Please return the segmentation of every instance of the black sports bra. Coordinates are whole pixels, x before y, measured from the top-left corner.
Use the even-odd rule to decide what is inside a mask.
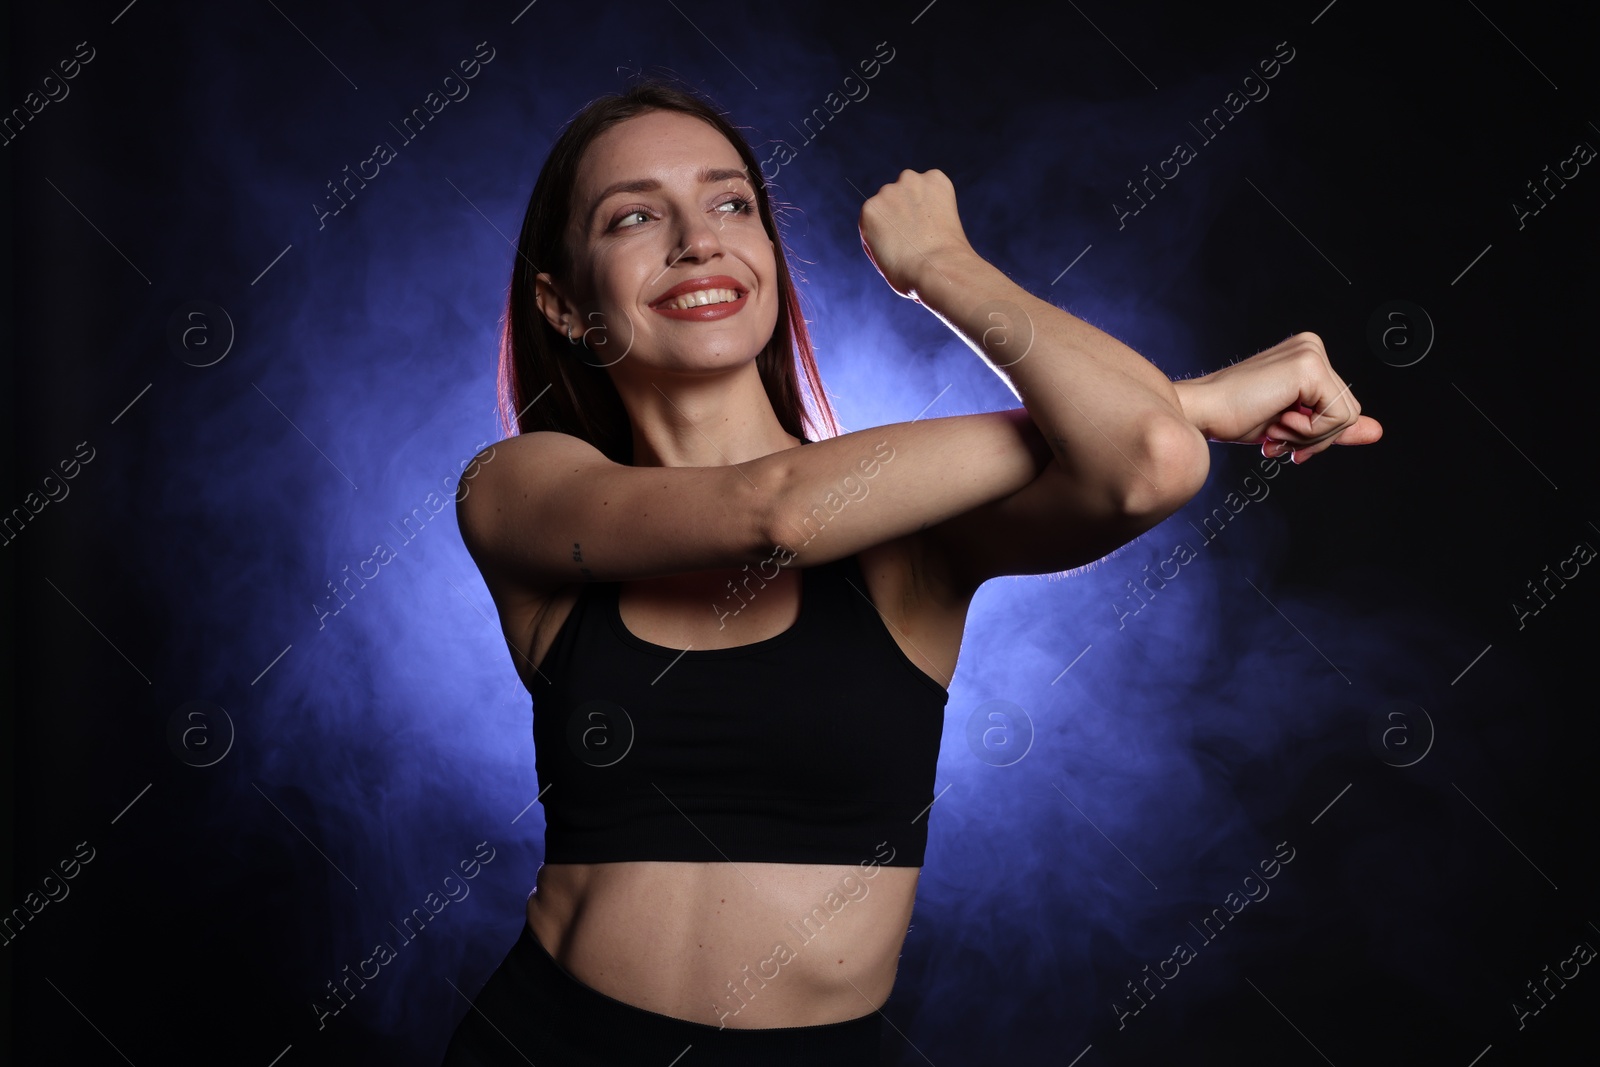
[[[533,730],[548,863],[590,863],[641,860],[923,865],[947,690],[905,656],[870,599],[859,563],[852,556],[801,570],[801,604],[795,624],[771,638],[735,647],[684,651],[647,642],[626,629],[619,614],[617,582],[585,584],[534,677]],[[778,572],[765,569],[745,586],[754,594]]]

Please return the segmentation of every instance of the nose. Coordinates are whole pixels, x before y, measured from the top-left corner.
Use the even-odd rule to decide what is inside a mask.
[[[716,221],[698,213],[690,213],[683,215],[677,234],[677,246],[672,262],[686,261],[702,262],[722,253],[720,235]]]

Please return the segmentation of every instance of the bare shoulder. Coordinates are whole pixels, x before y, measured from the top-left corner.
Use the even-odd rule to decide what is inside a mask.
[[[471,549],[474,536],[489,520],[489,516],[507,505],[506,497],[552,464],[566,460],[590,461],[601,455],[592,445],[570,435],[548,430],[516,434],[477,452],[459,478],[456,499],[463,534]]]
[[[767,528],[768,494],[745,469],[763,461],[723,466],[636,466],[614,461],[592,444],[565,433],[546,431],[517,435],[484,452],[462,478],[456,507],[464,543],[488,581],[536,591],[577,583],[631,581],[746,564],[770,553]]]
[[[603,454],[591,444],[575,436],[555,431],[535,431],[516,434],[477,452],[459,480],[457,499],[462,505],[477,496],[477,505],[469,506],[470,511],[484,510],[500,502],[499,497],[556,464],[567,462],[586,464],[605,462]]]
[[[541,471],[548,472],[554,464],[604,462],[604,456],[590,444],[566,433],[538,431],[511,436],[477,453],[458,481],[457,514],[462,538],[477,565],[497,611],[499,624],[519,677],[529,686],[547,647],[576,600],[582,583],[558,580],[509,563],[502,548],[493,542],[507,514],[517,515],[531,486],[537,485]]]
[[[512,436],[478,452],[461,474],[455,499],[458,523],[462,538],[497,603],[504,610],[506,599],[541,602],[568,582],[544,578],[524,568],[508,566],[503,549],[508,515],[524,519],[526,499],[553,466],[564,462],[586,463],[604,459],[597,449],[580,439],[560,432],[532,432]]]

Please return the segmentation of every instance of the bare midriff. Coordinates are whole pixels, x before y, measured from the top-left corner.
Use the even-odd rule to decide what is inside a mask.
[[[543,865],[527,905],[527,924],[551,956],[579,982],[616,1000],[663,1015],[731,1029],[822,1025],[858,1018],[882,1007],[890,994],[912,911],[920,868],[886,866],[865,855],[861,866],[734,862],[628,862]]]
[[[856,1019],[881,1008],[889,997],[912,913],[920,867],[886,866],[893,854],[878,853],[840,864],[642,861],[543,865],[527,904],[527,924],[548,953],[579,982],[616,1000],[659,1014],[713,1026],[750,1029],[820,1025]],[[801,574],[787,570],[740,613],[739,626],[720,630],[704,608],[739,571],[723,570],[627,584],[620,610],[626,630],[664,648],[718,648],[764,640],[795,624],[800,610]],[[532,675],[579,596],[578,584],[525,601],[508,595],[501,614],[518,621],[506,630],[522,680],[534,692]],[[959,646],[961,616],[933,630],[897,611],[892,617],[894,637],[908,657],[929,650],[940,659],[925,663],[949,677]],[[859,553],[873,603],[903,604],[909,566],[897,541]]]

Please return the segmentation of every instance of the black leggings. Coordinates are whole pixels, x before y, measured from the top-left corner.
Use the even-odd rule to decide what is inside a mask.
[[[881,1016],[876,1010],[855,1019],[824,1025],[757,1029],[723,1028],[663,1015],[621,1002],[581,983],[557,963],[524,922],[519,939],[479,993],[452,1036],[441,1067],[569,1067],[751,1067],[876,1067],[880,1062]]]

